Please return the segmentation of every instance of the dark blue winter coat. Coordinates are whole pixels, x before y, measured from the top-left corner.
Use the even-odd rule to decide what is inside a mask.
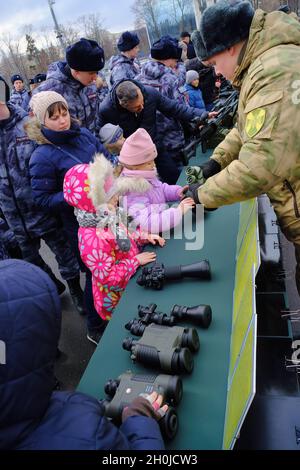
[[[192,86],[190,83],[185,86],[185,90],[188,95],[189,105],[196,108],[200,109],[204,112],[206,110],[205,105],[203,99],[201,90]]]
[[[1,346],[0,383],[0,449],[35,450],[97,450],[160,449],[164,448],[158,425],[154,420],[144,417],[129,417],[119,430],[103,416],[103,408],[99,401],[85,394],[73,392],[53,392],[54,380],[53,372],[61,324],[61,310],[57,290],[47,274],[34,265],[16,260],[0,261],[0,334]]]
[[[32,140],[30,140],[25,131],[24,126],[27,121],[27,113],[19,107],[8,103],[10,114],[9,119],[0,122],[0,208],[8,225],[13,231],[18,242],[22,243],[31,238],[41,237],[46,233],[57,229],[57,220],[53,217],[49,216],[49,213],[42,209],[35,203],[30,181],[29,166],[29,160],[36,146]]]
[[[47,80],[39,85],[39,86],[34,92],[34,94],[44,91],[50,90],[55,91],[64,97],[67,102],[71,116],[79,120],[82,126],[87,128],[93,132],[95,127],[96,110],[98,98],[97,90],[95,84],[85,87],[78,81],[73,78],[71,74],[70,69],[66,62],[55,62],[49,65],[47,76]]]
[[[139,87],[144,97],[144,110],[140,113],[132,113],[121,107],[116,96],[116,88],[120,82],[113,87],[109,95],[102,103],[99,108],[97,123],[97,130],[108,123],[117,124],[124,130],[124,137],[128,137],[139,128],[143,128],[147,130],[154,142],[159,146],[159,139],[157,133],[156,113],[159,111],[163,114],[184,121],[189,121],[196,117],[206,118],[208,114],[196,109],[167,98],[161,95],[159,91],[150,86],[145,86],[134,80],[130,80]]]
[[[31,97],[27,90],[25,90],[25,89],[20,92],[18,92],[13,88],[9,102],[14,105],[19,106],[24,110],[27,111],[29,110],[29,102],[31,98]]]
[[[56,132],[43,127],[41,128],[34,118],[26,128],[28,135],[39,144],[31,156],[30,163],[31,185],[35,199],[39,206],[51,211],[57,212],[70,209],[70,206],[65,202],[63,194],[63,182],[66,172],[72,167],[81,163],[89,163],[93,158],[96,153],[103,153],[108,159],[110,155],[100,142],[90,131],[75,124],[72,124],[71,130]]]

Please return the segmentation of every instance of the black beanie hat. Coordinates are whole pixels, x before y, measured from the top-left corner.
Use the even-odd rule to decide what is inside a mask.
[[[46,80],[46,74],[40,73],[36,75],[35,76],[33,79],[33,83],[38,84]]]
[[[201,18],[200,31],[203,42],[207,52],[207,58],[224,51],[228,48],[249,37],[250,26],[254,15],[254,10],[250,2],[237,0],[222,0],[204,10]]]
[[[136,33],[132,33],[128,31],[124,31],[126,32],[123,32],[118,41],[117,44],[119,51],[124,52],[128,51],[132,49],[137,46],[140,42],[140,41]]]
[[[11,82],[13,85],[15,81],[20,80],[23,82],[23,79],[21,75],[17,74],[13,75],[11,77]]]
[[[179,60],[181,58],[182,50],[178,45],[178,40],[168,35],[163,36],[151,46],[151,56],[153,59],[160,60],[175,59]]]
[[[79,71],[90,71],[95,72],[100,70],[105,66],[104,50],[100,47],[96,41],[82,38],[80,40],[72,45],[67,47],[66,52],[66,60],[70,68]]]

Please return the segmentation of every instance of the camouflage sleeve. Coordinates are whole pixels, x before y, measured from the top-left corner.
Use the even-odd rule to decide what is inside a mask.
[[[242,142],[238,130],[235,126],[227,135],[223,141],[216,147],[211,157],[211,158],[215,160],[220,164],[222,169],[228,166],[233,160],[237,159],[242,146]]]
[[[250,140],[242,146],[239,155],[239,159],[235,159],[220,172],[207,180],[205,184],[200,187],[198,191],[198,198],[205,207],[210,208],[214,208],[246,200],[257,196],[266,192],[284,179],[272,173],[269,168],[269,150],[270,142],[267,140]]]

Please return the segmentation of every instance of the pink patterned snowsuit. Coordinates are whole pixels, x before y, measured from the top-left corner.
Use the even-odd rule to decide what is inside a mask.
[[[92,273],[92,279],[94,303],[96,309],[101,318],[105,320],[109,320],[129,280],[133,276],[140,264],[135,256],[140,252],[138,244],[148,243],[143,240],[140,232],[130,233],[126,230],[131,242],[131,249],[127,252],[122,252],[119,247],[110,228],[84,227],[80,227],[78,233],[79,248],[82,260]],[[89,165],[76,165],[67,172],[64,182],[64,198],[69,204],[82,210],[96,214],[95,208],[91,200],[88,196],[90,191],[88,176],[88,171]]]

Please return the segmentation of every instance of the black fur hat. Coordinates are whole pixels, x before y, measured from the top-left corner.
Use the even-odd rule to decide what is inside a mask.
[[[117,46],[119,50],[119,51],[124,52],[128,51],[132,49],[137,46],[140,42],[139,38],[136,33],[127,31],[123,32],[118,41]]]
[[[96,41],[84,38],[81,38],[79,41],[67,47],[66,52],[66,60],[70,68],[79,71],[91,71],[95,72],[100,70],[105,66],[104,50],[100,47]]]
[[[23,82],[24,81],[21,75],[17,74],[13,75],[12,75],[11,79],[11,83],[14,84],[15,81],[19,80]]]
[[[154,42],[151,48],[151,56],[153,59],[160,60],[175,59],[179,60],[182,53],[182,49],[178,45],[178,40],[168,35],[166,35],[161,37],[158,41]]]
[[[249,37],[249,31],[254,14],[254,10],[250,2],[238,0],[222,0],[204,10],[201,18],[200,31],[203,42],[207,52],[207,58],[224,51],[228,48]]]
[[[206,48],[203,41],[200,31],[197,30],[192,33],[192,40],[195,51],[197,56],[201,61],[205,61],[209,59]]]

